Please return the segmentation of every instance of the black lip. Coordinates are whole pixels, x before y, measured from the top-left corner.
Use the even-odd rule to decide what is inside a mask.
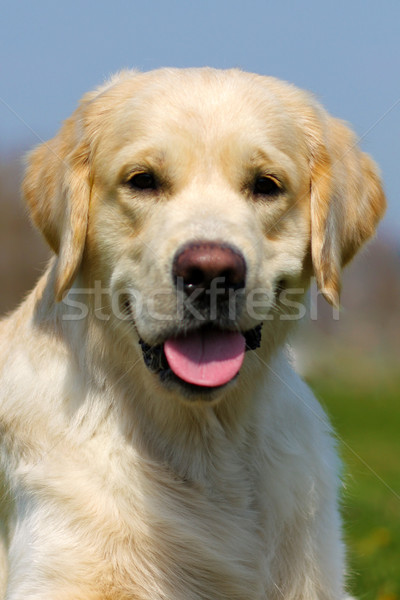
[[[179,377],[169,368],[159,372],[159,377],[162,383],[168,388],[174,389],[178,387],[180,391],[186,398],[191,399],[194,397],[198,398],[199,396],[206,397],[207,400],[211,400],[213,395],[217,392],[225,388],[238,377],[238,374],[227,383],[219,386],[207,387],[209,386],[200,386],[186,382]]]
[[[144,361],[148,369],[153,373],[158,375],[162,383],[169,387],[179,385],[182,390],[190,396],[195,394],[210,395],[214,392],[224,388],[237,378],[238,374],[229,382],[220,386],[208,387],[191,384],[181,379],[173,372],[168,363],[165,355],[163,343],[152,346],[148,344],[143,340],[139,339]],[[262,322],[254,328],[243,333],[246,344],[246,351],[255,350],[260,346],[261,342]]]

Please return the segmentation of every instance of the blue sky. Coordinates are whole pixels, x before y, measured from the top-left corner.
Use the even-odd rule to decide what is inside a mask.
[[[195,66],[236,67],[285,79],[314,92],[331,113],[350,122],[360,138],[362,148],[373,156],[382,170],[390,207],[383,226],[399,238],[400,226],[399,172],[400,168],[400,2],[396,0],[371,1],[359,0],[318,1],[254,0],[156,0],[97,2],[90,0],[59,2],[55,0],[19,0],[3,3],[0,30],[0,154],[32,146],[56,132],[62,120],[70,114],[81,95],[115,71],[125,67],[134,67],[145,70],[163,66]]]

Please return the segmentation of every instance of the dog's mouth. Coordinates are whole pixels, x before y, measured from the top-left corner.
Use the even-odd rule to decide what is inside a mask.
[[[260,346],[261,338],[261,323],[254,328],[243,333],[237,331],[225,330],[214,327],[206,326],[177,337],[170,337],[160,344],[151,346],[142,340],[139,341],[143,354],[144,362],[151,372],[158,374],[163,383],[180,383],[186,390],[203,393],[223,387],[237,377],[243,362],[246,351],[254,350]]]

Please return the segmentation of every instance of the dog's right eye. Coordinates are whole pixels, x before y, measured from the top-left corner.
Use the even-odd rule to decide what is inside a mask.
[[[155,177],[152,173],[148,172],[141,172],[135,174],[126,181],[127,185],[131,188],[135,190],[153,190],[157,189],[157,182]]]

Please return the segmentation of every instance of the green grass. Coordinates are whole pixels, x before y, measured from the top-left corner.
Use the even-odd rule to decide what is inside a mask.
[[[345,522],[345,535],[348,547],[349,579],[350,592],[360,600],[400,600],[400,375],[373,377],[368,372],[362,380],[355,381],[344,376],[338,381],[312,381],[311,385],[330,415],[339,439],[339,447],[345,465],[343,503],[343,514]]]

